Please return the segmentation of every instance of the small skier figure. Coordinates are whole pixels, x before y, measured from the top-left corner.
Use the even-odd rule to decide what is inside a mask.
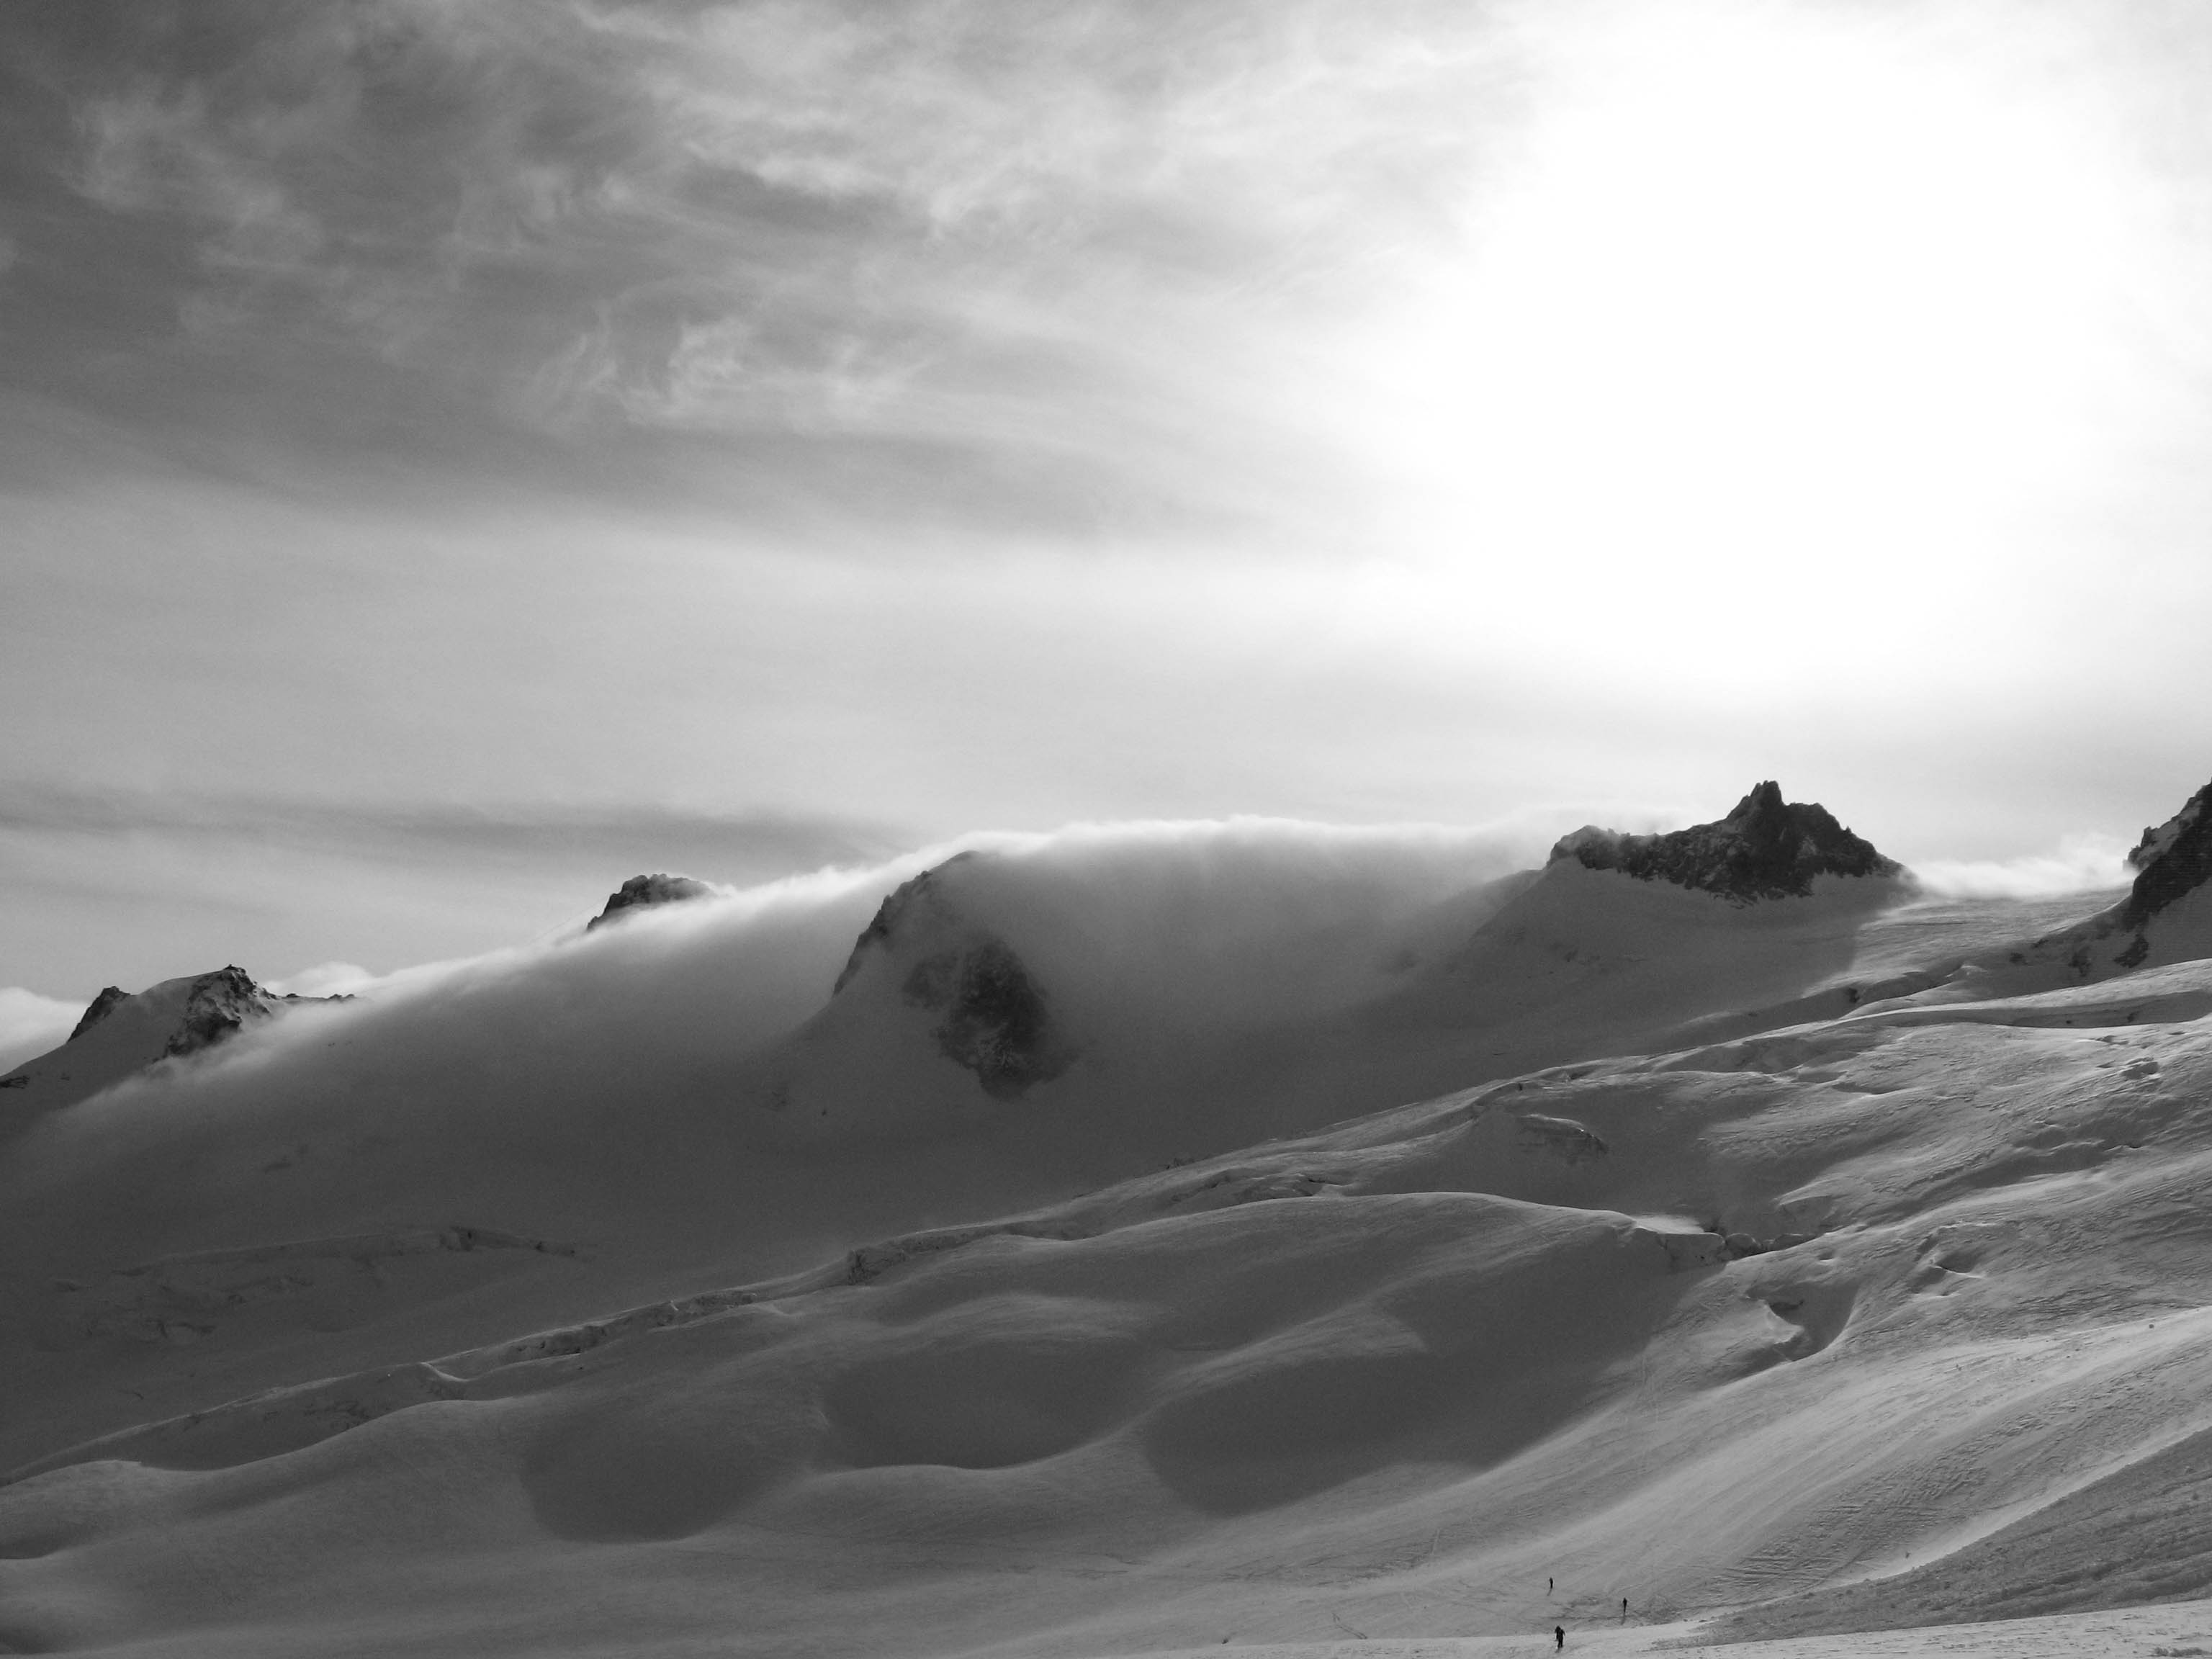
[[[1555,1626],[1555,1651],[1564,1650],[1564,1626]]]
[[[1553,1593],[1555,1586],[1555,1578],[1547,1577],[1547,1595]]]
[[[1628,1613],[1628,1599],[1624,1597],[1621,1605],[1621,1615],[1624,1624]]]

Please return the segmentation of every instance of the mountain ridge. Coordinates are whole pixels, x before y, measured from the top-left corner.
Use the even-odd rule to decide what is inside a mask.
[[[1771,780],[1757,783],[1722,819],[1668,833],[1638,836],[1587,825],[1555,842],[1547,863],[1571,859],[1590,869],[1619,871],[1641,881],[1658,880],[1718,896],[1738,904],[1808,896],[1819,877],[1883,878],[1899,876],[1903,867],[1847,829],[1820,804],[1785,803],[1778,783]]]
[[[1751,794],[1733,830],[1651,853],[1647,878],[1576,856],[1409,899],[1384,923],[1310,890],[1328,860],[1244,882],[1232,860],[1192,856],[1136,894],[1159,844],[1116,866],[990,848],[812,904],[720,905],[604,947],[562,939],[296,1021],[239,1014],[198,1052],[167,1055],[201,980],[221,1005],[231,970],[114,999],[77,1040],[155,1053],[131,1084],[0,1149],[0,1347],[13,1377],[0,1500],[1,1642],[27,1650],[156,1645],[193,1659],[252,1648],[608,1656],[631,1650],[1081,1656],[1328,1638],[1502,1636],[1633,1595],[1638,1618],[1786,1606],[1911,1557],[1982,1574],[1928,1601],[1960,1614],[2106,1594],[2067,1565],[2099,1539],[2125,1539],[2135,1596],[2185,1566],[2179,1523],[2057,1498],[2172,1444],[2212,1388],[2201,1195],[2212,1160],[2212,960],[2073,973],[1990,952],[1990,933],[2050,908],[1921,897],[1905,879],[1814,871],[1804,894],[1723,890],[1764,846],[1794,880],[1822,837]],[[2148,917],[2160,951],[2188,945],[2200,882]],[[1954,1549],[1991,1514],[2041,1516],[1992,1556]],[[1858,1615],[1849,1595],[1801,1604],[1808,1629]],[[748,963],[806,916],[806,954]],[[2184,843],[2194,818],[2149,840],[2146,869]]]

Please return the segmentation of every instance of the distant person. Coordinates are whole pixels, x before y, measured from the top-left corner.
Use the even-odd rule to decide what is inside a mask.
[[[1547,1576],[1547,1596],[1554,1592],[1555,1585],[1555,1579]]]
[[[1628,1599],[1624,1597],[1621,1605],[1621,1616],[1624,1623],[1628,1614]]]
[[[1564,1630],[1563,1626],[1555,1626],[1555,1651],[1564,1650]]]

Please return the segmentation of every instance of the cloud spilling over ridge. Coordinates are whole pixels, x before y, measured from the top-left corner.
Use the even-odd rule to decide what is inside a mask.
[[[1237,820],[1222,823],[1082,826],[1048,835],[981,834],[867,868],[831,870],[633,913],[586,936],[579,923],[538,943],[368,978],[329,963],[284,983],[352,988],[358,1000],[278,1022],[240,1038],[198,1079],[127,1086],[117,1097],[215,1083],[252,1088],[255,1074],[285,1071],[289,1051],[324,1066],[334,1024],[372,1048],[378,1093],[407,1075],[410,1090],[440,1093],[491,1065],[520,1092],[546,1105],[610,1086],[711,1090],[737,1062],[821,1011],[860,932],[896,885],[965,850],[960,894],[978,923],[1003,933],[1048,984],[1127,1007],[1170,1013],[1183,1026],[1231,1026],[1342,1005],[1371,990],[1407,948],[1468,925],[1468,913],[1453,905],[1537,856],[1520,833],[1423,827],[1341,829],[1281,821]]]
[[[1343,828],[1249,817],[1212,823],[1166,823],[1077,826],[1050,836],[998,842],[1006,876],[979,898],[984,914],[1048,979],[1184,1024],[1231,1024],[1291,1017],[1355,1000],[1407,950],[1434,942],[1429,933],[1472,925],[1448,902],[1510,872],[1541,862],[1541,842],[1516,829],[1417,826]]]
[[[2052,850],[2000,860],[1932,860],[1912,863],[1910,872],[1925,890],[1937,896],[1971,898],[2039,898],[2124,886],[2134,878],[2124,857],[2130,843],[2121,837],[2092,832],[2067,836]]]
[[[968,853],[982,860],[962,890],[978,921],[1003,932],[1050,979],[1110,995],[1237,1018],[1341,1000],[1370,980],[1386,942],[1396,949],[1441,907],[1540,858],[1540,842],[1519,828],[1345,827],[1241,817],[1220,822],[1083,824],[1046,834],[981,832],[872,866],[830,869],[745,888],[715,884],[715,897],[627,912],[617,924],[580,938],[574,927],[533,945],[373,976],[340,963],[307,971],[285,985],[314,982],[413,1000],[542,981],[566,998],[624,998],[619,981],[699,975],[714,986],[722,1042],[739,1043],[795,1022],[822,1005],[857,935],[884,897],[912,877]]]
[[[883,988],[826,1052],[806,1044],[858,935],[896,885],[963,849],[978,853],[945,883],[965,920],[1006,939],[1083,1034],[1106,1034],[1128,1067],[1100,1085],[1136,1087],[1155,1032],[1197,1052],[1236,1043],[1263,1017],[1284,1031],[1370,996],[1435,933],[1460,935],[1492,879],[1532,860],[1517,836],[1426,829],[1333,830],[1279,821],[1086,827],[1050,835],[980,836],[861,870],[831,871],[635,912],[586,934],[581,921],[548,939],[460,961],[424,964],[357,985],[354,1001],[303,1005],[183,1063],[159,1066],[42,1120],[17,1149],[20,1202],[112,1207],[108,1184],[77,1192],[68,1172],[92,1157],[147,1188],[146,1203],[112,1222],[82,1218],[120,1263],[167,1249],[227,1247],[240,1227],[300,1237],[397,1224],[560,1227],[565,1237],[608,1237],[638,1228],[640,1193],[681,1188],[688,1203],[729,1209],[732,1236],[764,1237],[743,1206],[799,1203],[762,1173],[761,1155],[836,1158],[861,1191],[905,1190],[903,1135],[949,1134],[927,1187],[902,1200],[921,1220],[1002,1206],[1011,1151],[958,1140],[993,1110],[1026,1121],[1026,1105],[987,1106],[957,1065],[933,1066],[927,1038],[897,1048],[907,1011],[896,983]],[[823,1216],[776,1230],[791,1260],[746,1257],[746,1273],[795,1267],[841,1244],[840,1219]],[[817,1060],[828,1096],[786,1110],[778,1080]],[[203,1156],[214,1191],[167,1197],[160,1171]],[[321,1148],[312,1179],[270,1181],[262,1167],[301,1145]],[[1048,1160],[1020,1175],[1024,1193],[1068,1178]],[[465,1173],[489,1167],[514,1176],[496,1196]],[[1119,1143],[1103,1123],[1091,1126],[1103,1158]],[[240,1161],[221,1148],[251,1143],[273,1151]]]

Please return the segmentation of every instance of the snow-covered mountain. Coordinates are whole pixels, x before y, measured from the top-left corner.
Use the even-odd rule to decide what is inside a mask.
[[[272,998],[235,969],[100,1000],[71,1041],[0,1082],[0,1646],[199,1653],[1105,1653],[1579,1627],[1628,1596],[1637,1620],[1731,1613],[1736,1635],[2123,1603],[2212,1589],[2199,1448],[2212,1440],[2212,1256],[2201,1197],[2212,1174],[2212,939],[2200,939],[2206,793],[2143,843],[2135,888],[2118,903],[1936,899],[1829,814],[1761,783],[1727,817],[1665,837],[1577,831],[1532,872],[1462,841],[1241,830],[1093,832],[749,895],[660,875],[626,883],[587,934],[310,1006]]]
[[[295,1003],[318,1000],[276,996],[234,964],[212,972],[166,981],[134,995],[109,985],[92,1001],[64,1046],[24,1063],[0,1079],[0,1091],[18,1091],[0,1098],[0,1136],[25,1125],[33,1115],[72,1104],[162,1062],[198,1054]]]

